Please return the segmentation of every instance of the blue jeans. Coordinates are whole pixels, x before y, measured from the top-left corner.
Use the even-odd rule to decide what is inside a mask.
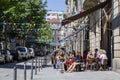
[[[56,68],[59,69],[61,68],[61,64],[59,59],[57,59],[56,64]]]

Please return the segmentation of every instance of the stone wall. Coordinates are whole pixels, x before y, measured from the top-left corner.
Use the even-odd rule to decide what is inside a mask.
[[[113,61],[113,71],[119,72],[120,74],[120,58],[114,58]]]

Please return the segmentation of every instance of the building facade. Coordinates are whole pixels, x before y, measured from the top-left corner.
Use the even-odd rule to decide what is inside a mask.
[[[112,34],[113,38],[113,45],[112,46],[114,55],[113,53],[113,55],[114,59],[113,57],[113,70],[119,72],[120,72],[120,22],[119,24],[120,18],[120,0],[113,0],[112,4],[113,2],[112,7],[112,28],[113,36]]]
[[[105,0],[92,0],[91,2],[88,0],[66,0],[66,4],[68,7],[68,11],[67,9],[68,13],[68,17],[73,16],[72,18],[68,18],[65,20],[71,21],[67,23],[69,24],[65,24],[69,27],[69,26],[73,27],[72,33],[73,32],[79,31],[75,36],[77,36],[76,39],[73,34],[72,38],[73,37],[72,39],[73,43],[72,43],[74,51],[75,50],[79,50],[82,54],[84,51],[85,50],[89,49],[93,51],[95,50],[93,49],[99,48],[97,49],[102,49],[106,50],[109,61],[109,66],[111,66],[112,58],[112,47],[111,49],[112,43],[111,44],[112,40],[111,37],[112,32],[110,23],[111,17],[110,19],[111,13],[111,1]],[[84,13],[82,12],[86,12],[84,14],[86,13],[87,15],[82,17],[78,19],[76,15],[72,13],[77,13],[78,17],[82,14]],[[76,25],[76,30],[74,30],[74,25]],[[89,11],[90,9],[94,11],[93,12]],[[80,25],[80,28],[78,28],[78,25]],[[82,29],[82,30],[79,29],[83,28]],[[76,17],[77,19],[75,19]],[[71,45],[70,43],[69,45]]]
[[[63,45],[63,43],[58,42],[60,41],[59,40],[63,38],[64,29],[61,28],[61,22],[64,18],[64,12],[60,11],[48,11],[46,15],[46,21],[49,23],[52,30],[53,39],[52,40],[51,45],[56,46],[56,48],[59,46],[61,46],[61,44]]]
[[[64,14],[63,16],[64,12],[60,11],[47,11],[46,17],[46,21],[48,21],[54,18],[60,21],[62,21],[64,18]]]
[[[66,33],[66,37],[69,36],[68,40],[67,38],[66,41],[66,50],[69,51],[74,50],[78,51],[83,52],[83,35],[80,35],[84,33],[83,32],[82,30],[81,32],[77,34],[72,34],[77,31],[81,28],[81,23],[79,23],[83,21],[80,19],[78,20],[65,25],[66,29],[67,27],[68,33]],[[66,0],[66,4],[67,8],[66,6],[66,11],[65,11],[67,16],[66,17],[66,18],[72,16],[76,15],[77,14],[82,12],[83,10],[83,4],[84,0]]]

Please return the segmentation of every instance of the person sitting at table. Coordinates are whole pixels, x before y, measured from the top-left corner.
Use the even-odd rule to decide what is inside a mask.
[[[61,69],[61,63],[64,62],[64,53],[61,51],[60,50],[56,56],[56,67],[57,69]]]
[[[96,48],[94,51],[94,55],[95,61],[94,59],[95,65],[94,66],[95,70],[99,70],[100,65],[99,67],[100,55],[101,55],[99,50]]]
[[[95,52],[94,55],[95,58],[98,56],[99,52],[97,48],[93,51]]]
[[[80,52],[77,51],[75,54],[74,62],[73,62],[67,70],[67,72],[72,72],[75,68],[76,66],[81,64],[82,60],[82,56],[81,56]]]
[[[61,63],[62,67],[62,71],[64,72],[68,70],[67,69],[74,61],[74,56],[72,52],[67,52],[69,53],[66,53],[64,57],[64,61]]]
[[[91,50],[90,50],[87,55],[87,59],[86,62],[87,60],[86,67],[88,69],[92,69],[92,67],[94,64],[93,65],[94,59],[94,55],[93,55]]]
[[[105,70],[107,67],[108,58],[106,54],[106,51],[102,49],[100,52],[101,53],[100,57],[100,61],[101,65],[100,66],[100,70]]]

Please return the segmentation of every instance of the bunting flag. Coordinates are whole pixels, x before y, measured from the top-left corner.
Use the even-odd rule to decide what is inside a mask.
[[[22,22],[22,26],[25,26],[27,24],[23,23]]]
[[[75,11],[74,10],[73,15],[76,15],[77,13],[77,11]]]
[[[54,16],[57,14],[53,13],[50,15]]]
[[[81,24],[78,23],[77,26],[80,30],[81,27]]]
[[[13,23],[14,26],[16,26],[16,23]]]
[[[39,18],[40,18],[40,16],[36,17]]]
[[[58,29],[58,31],[60,31],[62,27],[60,26]]]
[[[16,24],[19,26],[21,26],[21,24],[19,23]]]
[[[75,24],[73,24],[73,28],[76,32],[77,29],[77,25]]]
[[[37,31],[37,29],[35,27],[34,30],[35,34]]]
[[[35,16],[31,17],[34,19],[35,19]]]
[[[59,14],[57,12],[57,19],[59,19]]]
[[[24,23],[26,22],[6,22],[8,23],[4,22],[0,22],[1,27],[3,25],[7,25],[20,26],[27,26],[25,25],[29,26],[31,24],[30,21],[32,19],[38,19],[42,17],[45,17],[43,16],[35,16],[27,15],[29,16],[22,18],[24,19],[19,18],[21,19],[18,19],[18,21],[25,20],[30,22],[26,23],[28,22]],[[39,24],[31,23],[33,24],[30,26],[32,26],[41,25]]]
[[[33,24],[34,27],[36,24]]]
[[[12,23],[10,22],[6,23],[0,22],[1,27],[3,25],[7,25],[20,26],[34,26],[39,25],[41,24],[31,23],[20,23],[22,22],[18,23],[20,22],[14,23],[16,22]]]

